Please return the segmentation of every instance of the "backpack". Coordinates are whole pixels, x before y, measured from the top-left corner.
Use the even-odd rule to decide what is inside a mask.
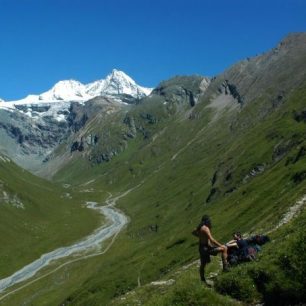
[[[253,236],[248,239],[248,242],[251,244],[255,244],[260,246],[270,241],[270,238],[266,235],[260,234],[256,234],[258,235]]]
[[[266,235],[257,234],[245,240],[241,240],[241,243],[238,244],[239,248],[238,249],[234,248],[230,248],[228,251],[228,263],[233,266],[238,264],[242,262],[250,261],[254,261],[258,252],[262,250],[260,246],[264,244],[269,241],[270,241],[270,238]]]

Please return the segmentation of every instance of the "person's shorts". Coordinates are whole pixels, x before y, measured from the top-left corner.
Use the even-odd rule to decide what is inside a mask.
[[[212,247],[205,245],[199,245],[199,249],[201,264],[206,264],[210,262],[210,255],[215,256],[220,252],[219,248],[217,247]]]

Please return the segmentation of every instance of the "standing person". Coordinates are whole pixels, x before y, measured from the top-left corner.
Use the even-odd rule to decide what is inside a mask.
[[[212,224],[209,216],[205,215],[202,218],[201,222],[197,228],[192,232],[193,235],[199,238],[199,244],[200,262],[201,262],[199,271],[200,275],[201,281],[207,283],[205,277],[204,272],[206,264],[210,262],[210,255],[216,256],[219,252],[221,254],[223,266],[223,271],[228,271],[227,258],[227,247],[221,244],[215,239],[213,237],[211,233]]]

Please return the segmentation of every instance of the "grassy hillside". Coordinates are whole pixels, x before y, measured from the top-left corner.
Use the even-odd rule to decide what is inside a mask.
[[[274,241],[264,249],[260,261],[234,269],[230,273],[219,276],[216,281],[216,291],[202,290],[199,284],[196,268],[192,267],[176,279],[175,285],[161,292],[148,284],[154,280],[175,278],[175,273],[198,258],[197,241],[191,234],[203,214],[209,214],[213,221],[213,233],[218,240],[225,242],[231,239],[232,232],[236,230],[246,233],[265,232],[275,228],[289,208],[305,194],[306,164],[305,110],[306,100],[306,76],[299,71],[299,81],[285,86],[280,99],[278,72],[279,66],[290,52],[283,49],[243,63],[243,69],[239,66],[226,72],[228,79],[224,84],[224,74],[215,79],[194,106],[183,88],[200,85],[193,78],[178,78],[167,83],[152,96],[126,111],[111,114],[100,121],[90,121],[83,135],[88,136],[87,132],[98,136],[107,135],[92,148],[74,154],[70,161],[54,178],[57,182],[74,184],[74,189],[91,189],[91,198],[104,199],[107,192],[117,195],[130,189],[135,188],[118,202],[118,207],[129,216],[130,222],[125,230],[119,235],[109,251],[96,257],[69,265],[46,278],[20,291],[6,300],[6,305],[17,305],[26,300],[35,305],[104,305],[128,302],[133,303],[133,295],[137,295],[144,305],[196,305],[201,300],[202,305],[237,304],[235,300],[220,295],[227,294],[246,303],[264,302],[272,304],[286,293],[288,298],[283,300],[285,304],[305,302],[305,295],[301,288],[304,268],[304,257],[296,249],[298,245],[304,246],[305,213],[301,214],[292,224],[282,227],[271,235]],[[293,66],[305,71],[305,53],[294,54]],[[270,79],[259,83],[260,69],[255,71],[260,65],[269,71]],[[97,158],[107,151],[115,153],[108,159],[97,163]],[[253,96],[248,95],[248,88],[252,82],[252,75],[256,84]],[[218,270],[218,262],[210,266],[211,271]],[[141,287],[129,295],[123,295],[137,287]],[[292,289],[299,288],[300,296]],[[244,74],[250,83],[245,84]],[[286,274],[289,282],[283,282]],[[290,265],[286,258],[287,248]],[[287,72],[282,71],[282,80]]]
[[[20,168],[3,156],[0,160],[0,228],[1,234],[0,241],[1,245],[0,256],[0,270],[1,278],[6,277],[33,260],[38,258],[44,253],[52,250],[58,247],[68,245],[93,231],[102,221],[94,212],[84,207],[86,196],[81,196],[70,189],[57,185],[36,177],[24,170]]]
[[[216,285],[216,290],[222,294],[229,295],[246,303],[253,303],[261,300],[267,305],[299,305],[306,302],[305,278],[306,264],[305,247],[306,249],[306,211],[305,210],[293,221],[271,234],[272,242],[264,246],[263,250],[257,262],[247,263],[232,269],[230,273],[221,275],[217,278]]]
[[[41,305],[43,300],[48,305],[65,301],[66,305],[101,305],[141,284],[156,280],[185,264],[195,260],[198,256],[196,240],[189,233],[197,224],[202,214],[207,213],[212,216],[215,236],[222,241],[230,240],[232,231],[239,229],[243,232],[267,231],[276,225],[286,210],[305,192],[304,175],[306,164],[303,152],[305,123],[296,119],[296,114],[302,112],[306,87],[302,86],[292,93],[286,102],[275,112],[253,124],[246,125],[244,129],[230,129],[233,122],[237,125],[248,115],[260,113],[263,101],[259,101],[257,105],[251,105],[238,112],[234,110],[220,112],[218,121],[211,121],[220,110],[209,108],[204,100],[193,109],[197,119],[181,119],[181,113],[173,119],[168,119],[166,128],[158,137],[149,139],[135,138],[127,149],[109,163],[105,163],[93,168],[84,162],[83,175],[82,179],[93,180],[88,186],[97,192],[100,188],[114,193],[126,190],[141,183],[139,187],[119,201],[119,206],[131,219],[129,226],[119,237],[108,253],[100,257],[67,267],[55,276],[60,279],[65,272],[70,274],[68,285],[58,287],[53,284],[52,290],[37,296],[34,300],[34,305]],[[36,290],[52,283],[51,279],[47,279],[35,285]],[[77,174],[81,165],[77,159],[75,166],[69,169],[73,175]],[[23,299],[25,294],[21,292],[14,297],[14,303]],[[213,188],[217,191],[209,198]],[[161,121],[162,131],[165,123]]]
[[[148,283],[114,299],[110,304],[116,305],[228,305],[255,304],[262,300],[266,305],[293,305],[298,304],[306,299],[306,291],[304,287],[305,261],[305,248],[306,244],[305,235],[306,234],[305,210],[294,220],[280,229],[270,234],[271,242],[263,247],[256,262],[246,263],[231,268],[229,273],[221,273],[216,257],[206,270],[207,277],[214,280],[214,289],[209,288],[200,283],[198,276],[198,263],[194,262],[183,266],[168,273],[157,282]]]

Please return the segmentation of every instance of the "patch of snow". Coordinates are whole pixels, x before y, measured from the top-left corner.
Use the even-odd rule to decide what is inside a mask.
[[[63,121],[67,120],[66,119],[65,115],[61,114],[60,115],[56,115],[58,116],[54,118],[55,120],[59,122]]]
[[[147,88],[137,85],[135,81],[126,74],[124,72],[114,69],[111,74],[110,74],[104,79],[96,81],[86,85],[86,91],[89,95],[93,96],[110,95],[116,95],[125,94],[130,95],[136,98],[138,98],[149,95],[153,88]]]
[[[53,86],[50,90],[40,95],[39,96],[39,101],[67,101],[88,100],[93,97],[89,95],[86,92],[86,87],[81,83],[77,81],[73,80],[67,80],[63,81],[60,81]]]
[[[0,107],[6,102],[4,100],[0,98]]]

